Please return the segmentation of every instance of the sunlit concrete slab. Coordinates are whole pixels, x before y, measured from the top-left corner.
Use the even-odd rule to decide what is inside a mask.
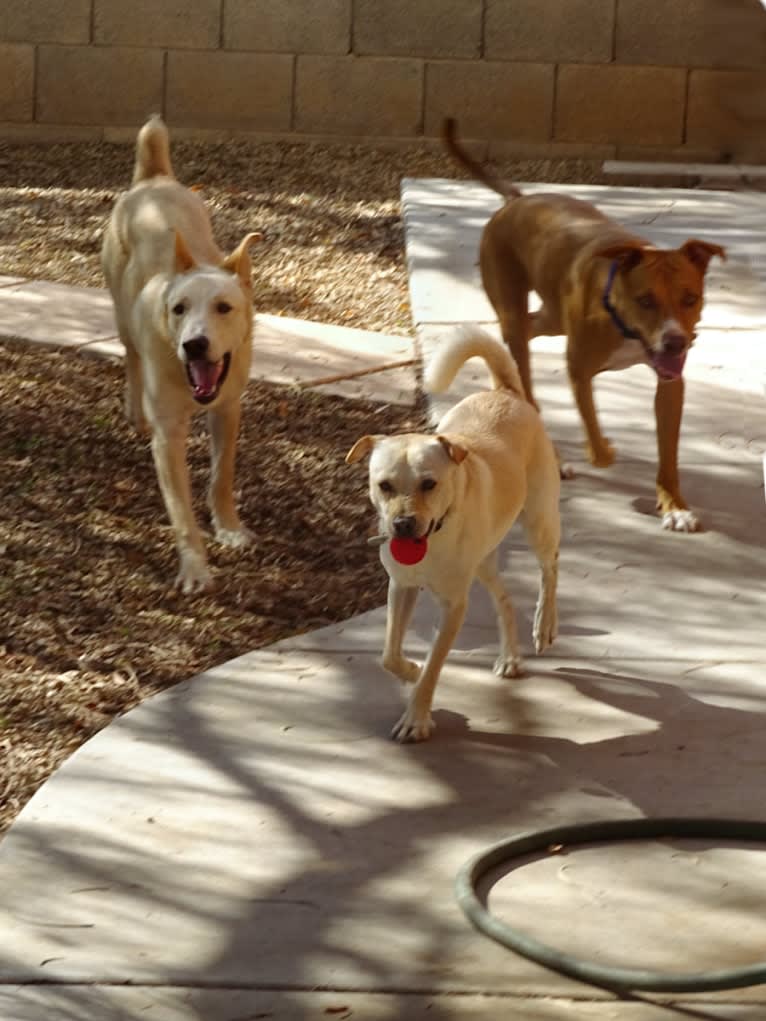
[[[415,358],[413,341],[408,337],[391,336],[363,330],[259,314],[256,320],[252,375],[278,383],[314,386],[322,392],[347,397],[372,399],[384,403],[411,405],[414,400],[417,375],[414,366],[399,364]]]
[[[687,812],[693,814],[758,814],[762,801],[764,683],[751,675],[739,681],[736,664],[716,677],[702,675],[699,660],[543,658],[519,681],[500,680],[485,663],[457,653],[445,673],[437,696],[437,735],[425,746],[397,746],[385,737],[400,708],[397,690],[369,654],[284,653],[284,646],[238,659],[145,703],[87,743],[33,798],[0,847],[5,945],[0,974],[4,983],[118,983],[283,989],[321,988],[389,993],[579,996],[583,988],[490,944],[466,925],[451,893],[454,874],[470,853],[514,831],[578,820]],[[757,959],[763,951],[766,884],[761,859],[740,851],[723,912],[716,848],[689,851],[704,862],[700,881],[688,887],[688,859],[663,858],[666,918],[684,919],[685,950],[708,963],[718,950],[729,963]],[[659,898],[657,858],[646,871],[606,849],[596,898],[591,861],[544,882],[548,905],[560,887],[569,911],[565,942],[598,948],[605,939],[631,957],[646,949],[640,897]],[[631,912],[609,914],[610,889],[630,867]],[[652,963],[677,964],[675,928],[663,945],[652,943]]]
[[[10,336],[47,346],[62,347],[78,347],[84,344],[117,336],[111,300],[105,290],[73,286],[42,281],[24,281],[3,288],[0,304],[0,336]]]

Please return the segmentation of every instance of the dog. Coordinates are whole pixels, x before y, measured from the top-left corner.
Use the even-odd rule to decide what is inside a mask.
[[[208,589],[212,582],[201,533],[194,516],[185,447],[192,415],[206,410],[211,441],[211,480],[208,498],[216,539],[226,546],[241,547],[252,539],[240,521],[233,494],[235,454],[240,419],[240,398],[249,377],[252,348],[253,308],[249,246],[259,235],[251,233],[226,257],[215,244],[206,207],[198,195],[182,186],[175,178],[170,159],[168,130],[156,114],[141,129],[137,138],[135,169],[131,188],[118,199],[105,232],[101,254],[103,272],[113,300],[119,336],[126,351],[125,414],[140,432],[151,431],[153,456],[164,503],[174,531],[180,566],[175,583],[185,594]]]
[[[368,435],[359,438],[345,457],[352,464],[369,455],[369,494],[385,537],[427,541],[426,557],[410,567],[393,558],[390,542],[384,541],[379,556],[389,576],[387,627],[382,662],[385,669],[412,687],[405,710],[390,735],[400,742],[426,740],[434,728],[430,710],[440,672],[465,616],[470,585],[477,577],[491,594],[497,615],[501,647],[494,669],[499,676],[519,676],[522,665],[512,602],[497,570],[497,547],[522,510],[527,536],[541,566],[541,581],[533,628],[534,647],[538,654],[551,644],[557,633],[556,597],[560,535],[558,465],[555,451],[536,409],[526,400],[518,370],[509,352],[500,342],[477,328],[463,328],[441,342],[425,373],[425,387],[432,392],[445,391],[466,359],[482,357],[491,371],[494,389],[464,398],[439,421],[436,434]],[[442,607],[440,627],[423,667],[402,655],[402,642],[421,587],[428,587]]]
[[[480,267],[484,288],[497,314],[502,334],[518,365],[527,398],[534,403],[530,369],[529,338],[540,335],[567,335],[567,371],[587,437],[587,456],[594,466],[607,467],[614,461],[615,450],[601,432],[594,403],[592,378],[601,371],[621,369],[642,362],[650,365],[657,377],[655,410],[659,463],[656,481],[657,506],[665,529],[696,532],[701,524],[682,497],[678,474],[678,447],[684,395],[683,367],[702,310],[705,272],[712,257],[726,258],[723,246],[691,238],[676,250],[662,250],[623,228],[588,203],[563,195],[545,194],[523,195],[517,187],[498,181],[463,150],[457,142],[455,120],[446,119],[443,126],[444,147],[471,175],[504,197],[507,203],[486,224],[480,246]],[[543,301],[540,311],[528,315],[528,291],[535,290]]]

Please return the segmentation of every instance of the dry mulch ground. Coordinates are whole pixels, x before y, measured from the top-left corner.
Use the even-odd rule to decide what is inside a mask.
[[[157,690],[253,648],[351,616],[385,601],[385,575],[366,539],[374,522],[367,502],[365,469],[344,465],[342,456],[360,434],[418,426],[417,413],[257,382],[246,391],[237,476],[242,517],[257,539],[244,553],[207,544],[217,583],[211,595],[184,597],[171,588],[178,567],[175,549],[156,481],[148,442],[129,430],[122,415],[122,367],[110,362],[5,343],[0,345],[0,405],[4,411],[0,441],[0,557],[0,826],[7,824],[39,784],[75,747],[118,714]],[[201,423],[190,444],[190,461],[199,519],[205,522],[204,492],[208,476],[207,438]]]
[[[364,543],[373,519],[367,504],[364,469],[346,467],[341,457],[360,433],[416,426],[419,413],[258,383],[247,390],[238,474],[243,519],[257,534],[257,545],[243,554],[209,546],[218,586],[210,596],[182,597],[170,589],[177,562],[147,445],[123,423],[121,368],[115,364],[3,342],[0,346],[0,557],[0,832],[57,764],[116,715],[163,687],[278,638],[348,617],[383,602],[386,579],[375,555]],[[180,142],[172,147],[177,174],[188,185],[199,185],[212,211],[216,236],[224,248],[233,246],[248,229],[264,235],[254,254],[257,310],[401,334],[410,330],[399,191],[402,176],[455,176],[455,169],[438,153],[377,151],[348,146],[322,147],[284,143],[207,145]],[[126,186],[132,172],[133,148],[101,142],[44,146],[0,144],[0,273],[102,287],[99,260],[101,233],[116,194]],[[599,164],[585,161],[528,161],[501,165],[503,175],[518,180],[597,181]],[[200,429],[191,443],[190,460],[202,518],[207,470],[206,439]]]

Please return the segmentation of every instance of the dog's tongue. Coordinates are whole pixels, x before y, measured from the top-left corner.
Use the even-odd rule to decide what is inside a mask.
[[[659,377],[665,380],[673,380],[678,378],[682,375],[686,358],[686,351],[679,354],[673,354],[668,352],[664,352],[653,354],[652,359],[653,366]]]
[[[188,362],[189,373],[194,385],[194,397],[208,397],[214,392],[223,369],[223,360],[216,362],[210,362],[203,359],[199,359]]]

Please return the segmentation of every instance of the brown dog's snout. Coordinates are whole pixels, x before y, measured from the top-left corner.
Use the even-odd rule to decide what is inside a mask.
[[[678,330],[669,330],[664,333],[662,338],[663,348],[668,354],[679,355],[685,351],[689,344],[689,338],[682,332]]]
[[[192,338],[184,342],[182,346],[187,359],[192,360],[204,358],[209,348],[209,341],[206,336],[202,335]]]
[[[417,520],[415,516],[404,515],[400,515],[395,517],[393,521],[394,533],[397,538],[416,538]]]

